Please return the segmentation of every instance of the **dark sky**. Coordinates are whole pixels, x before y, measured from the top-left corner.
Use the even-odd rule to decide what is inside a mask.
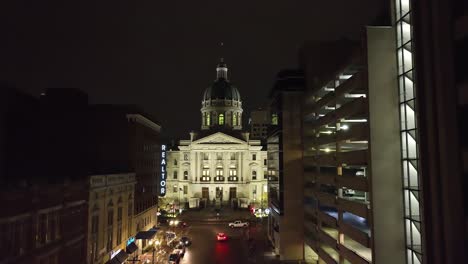
[[[29,93],[37,95],[46,87],[71,87],[80,88],[89,94],[91,103],[125,103],[138,104],[159,119],[167,135],[188,137],[188,132],[200,128],[200,103],[203,91],[215,79],[215,68],[220,56],[224,57],[230,71],[230,78],[239,89],[244,102],[244,113],[264,102],[273,83],[276,72],[284,68],[297,67],[297,50],[305,40],[329,40],[344,37],[357,37],[365,24],[371,21],[383,6],[384,0],[362,0],[254,1],[164,1],[160,0],[106,1],[31,1],[13,0],[0,4],[0,15],[8,20],[1,27],[6,27],[2,36],[0,59],[2,63],[0,79]],[[219,42],[224,42],[223,50],[219,46]]]

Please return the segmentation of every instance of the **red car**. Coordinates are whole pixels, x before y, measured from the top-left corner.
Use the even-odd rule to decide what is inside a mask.
[[[225,241],[227,240],[227,236],[223,233],[218,233],[217,236],[217,240],[220,241]]]

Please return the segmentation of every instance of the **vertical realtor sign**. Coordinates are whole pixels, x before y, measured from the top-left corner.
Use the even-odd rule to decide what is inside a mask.
[[[165,196],[166,192],[166,180],[167,176],[166,171],[166,145],[161,145],[161,174],[159,186],[160,189],[159,194],[161,196]]]

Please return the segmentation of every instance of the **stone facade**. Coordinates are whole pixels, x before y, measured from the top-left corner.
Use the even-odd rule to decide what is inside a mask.
[[[193,140],[182,140],[177,149],[169,150],[167,169],[168,176],[167,183],[167,197],[172,201],[186,202],[191,198],[204,198],[208,201],[216,200],[225,204],[232,202],[234,198],[246,198],[246,202],[258,204],[266,206],[266,194],[265,189],[267,182],[266,173],[266,153],[258,140],[239,139],[221,132],[217,132],[208,136]],[[248,133],[243,135],[247,137]]]
[[[88,263],[105,263],[110,259],[112,255],[120,250],[125,250],[129,238],[135,235],[136,231],[133,222],[134,194],[134,190],[136,182],[134,173],[126,173],[124,174],[102,175],[95,175],[90,177],[90,182],[87,237],[88,237]]]

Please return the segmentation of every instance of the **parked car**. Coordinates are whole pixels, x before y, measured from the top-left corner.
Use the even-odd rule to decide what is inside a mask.
[[[229,223],[229,227],[233,228],[236,227],[245,227],[249,226],[249,223],[247,222],[243,222],[239,220],[236,220],[236,221]]]
[[[180,260],[180,255],[177,253],[173,253],[169,255],[168,264],[179,264]]]
[[[187,237],[181,237],[180,242],[180,243],[185,245],[186,246],[192,245],[191,244],[191,242],[189,238]]]
[[[186,249],[185,246],[179,243],[180,244],[176,245],[174,252],[178,253],[182,258],[185,254]]]
[[[351,189],[343,188],[343,192],[344,196],[353,196],[355,195],[355,191]]]

